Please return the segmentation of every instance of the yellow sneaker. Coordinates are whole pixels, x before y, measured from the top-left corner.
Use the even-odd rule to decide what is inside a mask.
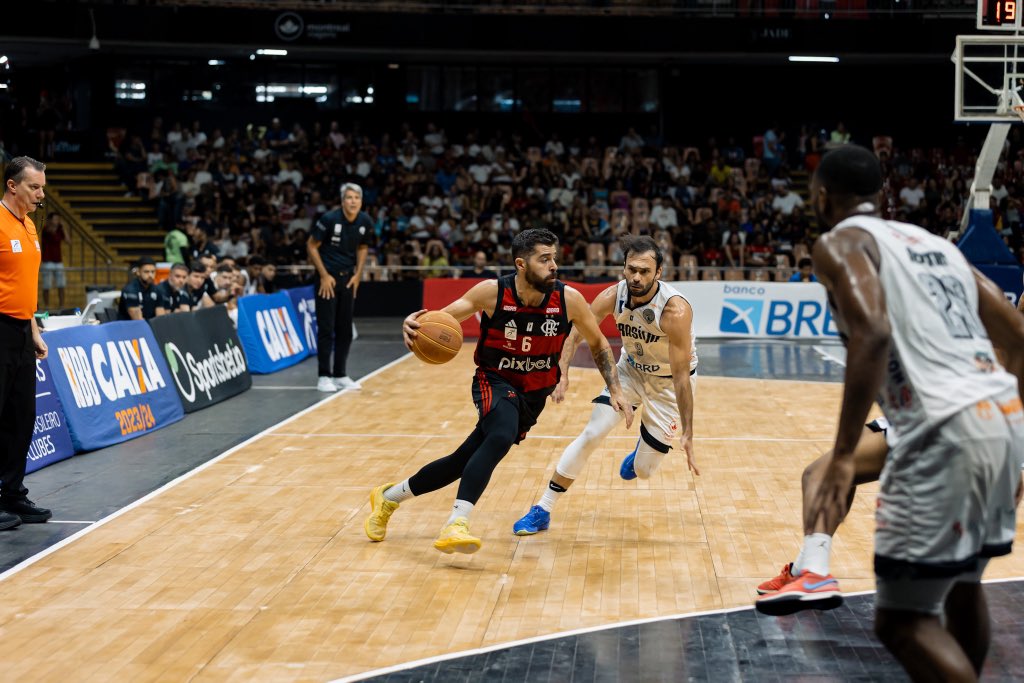
[[[434,547],[440,551],[447,554],[457,553],[471,554],[479,550],[482,544],[480,539],[469,534],[468,521],[466,517],[460,517],[443,528],[434,543]]]
[[[369,539],[375,542],[383,541],[386,535],[388,521],[395,510],[399,508],[399,503],[393,502],[384,498],[384,492],[396,484],[388,483],[373,489],[370,494],[371,513],[364,523],[364,530]]]

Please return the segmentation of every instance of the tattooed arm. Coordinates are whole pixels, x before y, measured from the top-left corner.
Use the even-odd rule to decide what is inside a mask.
[[[624,413],[627,429],[631,426],[633,418],[632,405],[624,399],[612,350],[607,340],[600,331],[597,319],[583,296],[576,290],[567,286],[565,290],[568,317],[584,340],[588,343],[595,363],[606,383],[609,390],[611,405],[615,410]]]

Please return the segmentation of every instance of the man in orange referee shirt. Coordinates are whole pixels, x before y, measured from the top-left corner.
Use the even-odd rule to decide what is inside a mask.
[[[32,437],[35,419],[36,360],[47,357],[47,348],[35,321],[41,252],[38,232],[29,215],[44,199],[45,165],[23,155],[14,159],[5,167],[3,175],[4,192],[0,209],[0,529],[12,528],[22,523],[45,522],[52,516],[50,510],[38,507],[28,499],[24,483],[28,450]]]

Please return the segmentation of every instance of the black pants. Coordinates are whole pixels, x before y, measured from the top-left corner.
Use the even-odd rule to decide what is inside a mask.
[[[335,275],[334,297],[327,299],[319,295],[319,281],[313,282],[316,289],[315,307],[318,329],[317,335],[318,357],[318,375],[322,377],[343,377],[347,375],[347,359],[352,341],[352,325],[354,305],[352,289],[346,286],[353,273],[343,272]],[[332,349],[334,354],[333,371],[331,365]]]
[[[35,350],[32,338],[31,323],[0,315],[0,498],[11,500],[25,497],[28,491],[24,486],[28,450],[33,434],[36,409],[36,373]]]
[[[457,498],[475,504],[486,488],[494,470],[512,447],[524,439],[544,408],[548,391],[524,395],[499,377],[478,371],[473,381],[472,394],[480,417],[475,429],[455,452],[426,465],[408,480],[413,495],[421,495],[444,487],[458,479],[460,480]]]

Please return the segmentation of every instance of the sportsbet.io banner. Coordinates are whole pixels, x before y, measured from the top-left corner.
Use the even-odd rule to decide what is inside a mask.
[[[29,473],[70,457],[75,453],[65,416],[57,396],[47,360],[36,360],[36,415],[32,439],[27,456],[26,472]],[[46,333],[44,339],[50,344],[50,334]]]
[[[168,364],[173,382],[186,413],[207,407],[249,389],[252,382],[239,338],[224,306],[217,306],[190,313],[178,313],[153,318],[149,322],[158,345]]]
[[[238,300],[238,334],[252,373],[271,373],[296,364],[308,356],[308,351],[300,333],[301,326],[289,296],[281,292],[273,294],[259,294],[242,297]]]
[[[300,325],[300,333],[304,338],[309,355],[317,355],[317,322],[315,310],[315,291],[313,285],[288,289],[283,290],[290,298],[297,314]]]
[[[78,326],[46,333],[45,339],[50,349],[49,366],[76,451],[92,450],[131,439],[182,419],[183,409],[168,368],[149,325],[142,321],[124,321],[98,325]]]

